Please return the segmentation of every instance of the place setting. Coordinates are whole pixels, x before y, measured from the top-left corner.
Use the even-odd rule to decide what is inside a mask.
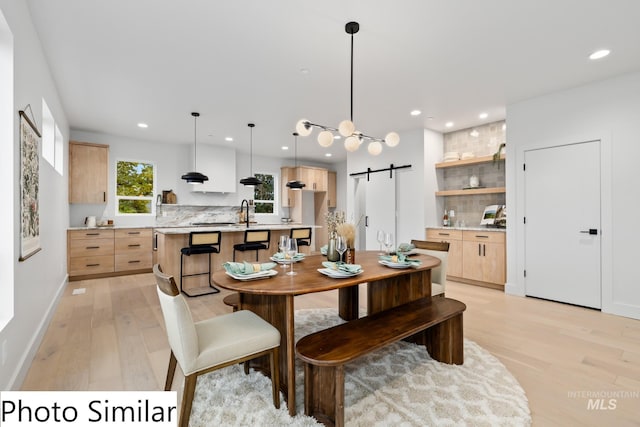
[[[394,253],[389,248],[387,254],[380,254],[378,262],[382,265],[392,268],[401,269],[416,267],[422,264],[421,260],[408,257],[410,255],[415,253],[415,247],[413,244],[403,243],[398,245]]]
[[[251,263],[244,261],[246,262],[225,262],[223,265],[227,275],[237,280],[247,281],[267,278],[277,275],[278,271],[273,269],[278,265],[274,262],[262,263]]]
[[[364,271],[359,264],[350,264],[340,261],[335,262],[329,261],[322,261],[323,268],[318,269],[318,272],[332,278],[346,278],[355,276],[360,274]],[[343,256],[347,249],[346,239],[339,235],[336,240],[336,250],[340,255],[340,259],[343,259]]]
[[[279,242],[279,252],[277,252],[270,257],[270,260],[279,264],[284,268],[289,264],[298,262],[302,261],[305,257],[304,253],[297,252],[297,243],[295,248],[291,248],[290,237],[285,235],[281,235]]]

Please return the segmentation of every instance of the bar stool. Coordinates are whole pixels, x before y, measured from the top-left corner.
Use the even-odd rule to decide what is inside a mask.
[[[270,230],[250,230],[246,229],[244,236],[244,242],[233,246],[234,250],[233,255],[233,260],[235,263],[236,255],[236,251],[244,252],[250,250],[256,250],[256,261],[258,261],[259,250],[266,250],[269,248],[270,240]]]
[[[290,231],[290,238],[296,238],[298,247],[303,246],[311,246],[311,238],[312,230],[309,226],[309,228],[292,228]]]
[[[180,291],[191,297],[211,294],[220,292],[220,290],[214,287],[211,282],[211,254],[220,252],[221,231],[198,231],[189,233],[189,246],[181,249]],[[201,254],[208,254],[208,258],[209,266],[208,271],[199,273],[187,274],[183,273],[184,256],[199,255]],[[208,282],[211,289],[197,294],[190,294],[182,288],[182,278],[187,277],[195,276],[208,274]]]

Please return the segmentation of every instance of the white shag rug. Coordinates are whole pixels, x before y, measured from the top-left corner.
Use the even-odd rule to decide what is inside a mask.
[[[528,426],[532,423],[526,395],[517,381],[495,357],[472,341],[464,339],[464,365],[450,365],[434,361],[422,346],[405,342],[398,342],[346,365],[345,376],[345,421],[347,426]],[[255,371],[246,376],[241,365],[235,365],[200,377],[197,384],[190,421],[190,426],[321,426],[314,418],[304,415],[303,398],[304,385],[302,364],[296,360],[296,416],[291,418],[281,392],[281,409],[273,407],[270,379]],[[309,309],[295,311],[296,341],[305,335],[343,322],[334,309]]]

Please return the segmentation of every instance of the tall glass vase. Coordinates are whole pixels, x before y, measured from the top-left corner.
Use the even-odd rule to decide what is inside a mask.
[[[340,261],[340,255],[336,249],[336,241],[337,237],[334,232],[329,235],[329,239],[327,249],[327,260],[330,261],[335,262]]]

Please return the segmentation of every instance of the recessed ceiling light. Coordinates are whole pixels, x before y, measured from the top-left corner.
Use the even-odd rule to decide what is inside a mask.
[[[332,154],[330,153],[325,153],[325,157],[332,157]]]
[[[290,148],[287,146],[282,146],[281,149],[283,150],[287,150]]]
[[[341,139],[341,136],[339,135],[334,135],[334,139],[336,140]]]
[[[594,60],[600,59],[605,57],[609,55],[610,54],[610,50],[604,49],[593,52],[589,57],[589,59]]]
[[[446,122],[445,125],[448,129],[449,128],[453,127],[454,123],[452,122]]]
[[[148,128],[148,124],[144,123],[140,122],[142,123],[138,123],[137,126],[140,128]]]
[[[488,117],[488,113],[484,112],[482,113],[480,113],[479,116],[480,119],[486,119]]]
[[[234,141],[233,140],[233,138],[231,137],[225,137],[225,141],[230,142]]]
[[[306,68],[300,68],[300,73],[304,75],[308,75],[310,73],[310,69]]]
[[[410,112],[411,116],[417,116],[421,115],[421,111],[419,110],[414,110]]]

